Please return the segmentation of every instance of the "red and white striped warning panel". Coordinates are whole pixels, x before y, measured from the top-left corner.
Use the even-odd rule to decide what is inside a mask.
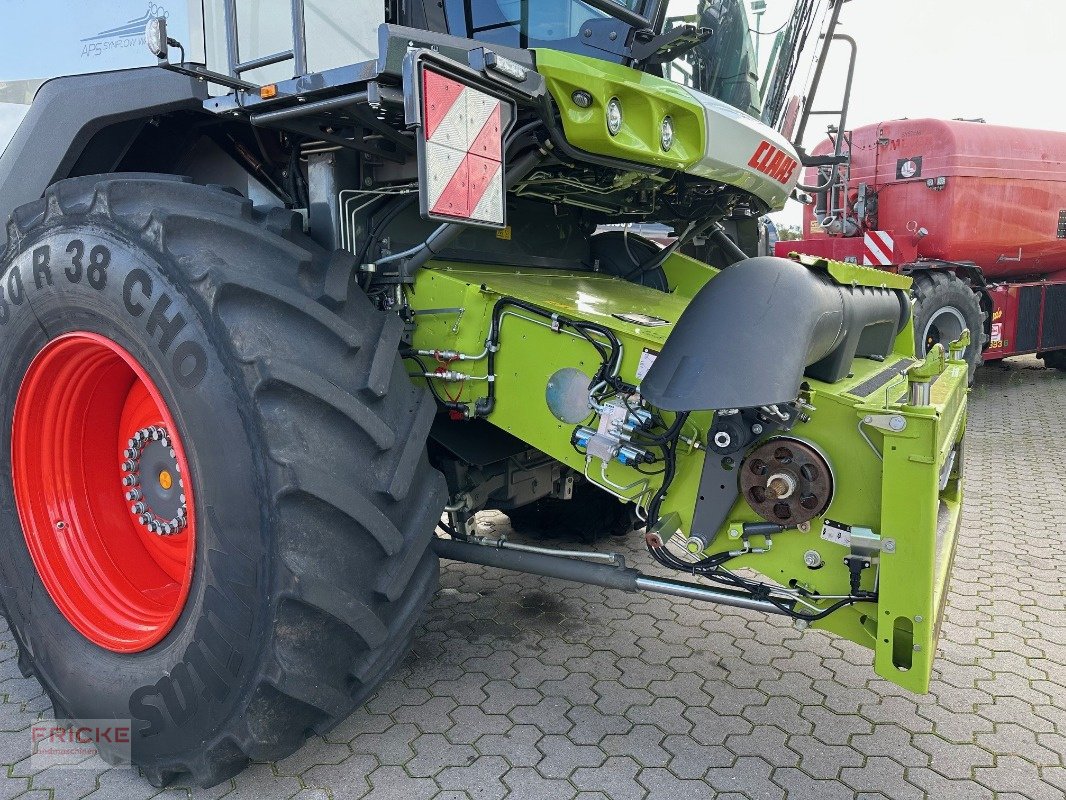
[[[424,175],[421,188],[424,213],[426,217],[466,221],[500,227],[505,226],[505,202],[502,140],[505,114],[509,111],[501,100],[427,68],[423,70],[423,93],[422,135],[424,139]]]
[[[869,266],[885,266],[894,264],[894,240],[890,233],[883,231],[869,231],[864,235],[863,264]]]

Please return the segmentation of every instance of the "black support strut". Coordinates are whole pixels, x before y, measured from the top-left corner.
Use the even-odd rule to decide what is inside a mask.
[[[442,558],[504,569],[574,582],[589,584],[631,592],[647,592],[664,594],[775,614],[787,615],[787,608],[791,601],[786,601],[780,605],[745,593],[712,588],[696,584],[648,576],[633,568],[594,563],[575,558],[543,554],[451,539],[437,538],[433,544],[434,552]]]

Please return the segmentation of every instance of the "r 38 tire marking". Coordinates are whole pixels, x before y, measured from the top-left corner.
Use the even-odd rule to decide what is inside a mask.
[[[126,274],[121,291],[123,307],[131,317],[142,318],[151,303],[150,311],[142,321],[147,336],[163,356],[169,356],[171,368],[179,385],[187,389],[195,388],[204,379],[208,366],[207,353],[198,342],[188,339],[174,345],[188,324],[181,311],[168,316],[168,311],[175,301],[167,291],[156,292],[156,282],[145,269],[135,267]],[[55,281],[60,278],[60,260],[70,262],[62,265],[61,275],[71,285],[83,284],[94,290],[102,291],[107,287],[112,256],[110,249],[102,243],[88,248],[82,238],[71,239],[63,251],[68,258],[53,260],[53,248],[49,245],[41,245],[32,250],[31,261],[33,287],[39,292],[46,286],[55,286]],[[23,280],[21,265],[16,263],[9,269],[6,281],[0,287],[0,327],[10,320],[12,306],[19,307],[25,300],[29,282]]]

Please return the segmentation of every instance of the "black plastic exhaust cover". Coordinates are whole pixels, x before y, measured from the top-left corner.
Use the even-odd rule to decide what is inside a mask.
[[[744,260],[720,272],[697,293],[676,324],[673,331],[639,388],[651,404],[668,411],[683,411],[754,407],[791,401],[796,398],[804,376],[832,383],[846,377],[855,357],[885,358],[891,351],[895,339],[909,321],[910,305],[904,291],[837,284],[826,274],[814,271],[794,261],[771,256]]]

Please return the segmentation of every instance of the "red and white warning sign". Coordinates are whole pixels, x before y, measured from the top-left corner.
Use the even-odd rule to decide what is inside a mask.
[[[894,246],[894,240],[890,233],[883,231],[869,231],[864,235],[863,264],[869,266],[884,266],[893,264]]]
[[[462,220],[501,227],[505,225],[505,197],[503,177],[503,149],[502,142],[505,120],[511,110],[499,99],[427,68],[423,70],[422,103],[422,135],[424,139],[424,155],[422,191],[423,211],[427,217]]]

